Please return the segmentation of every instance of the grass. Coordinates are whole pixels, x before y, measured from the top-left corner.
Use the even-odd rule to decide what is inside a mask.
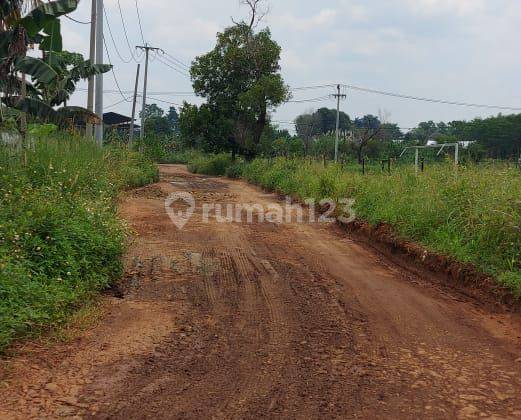
[[[191,172],[204,174],[218,176],[226,175],[228,168],[230,168],[234,165],[231,156],[228,154],[218,154],[216,155],[207,156],[203,155],[195,155],[191,157],[188,161],[188,167]]]
[[[325,167],[322,163],[312,162],[302,159],[291,159],[279,158],[274,160],[258,159],[246,164],[232,165],[231,161],[218,156],[203,157],[199,156],[196,163],[190,166],[199,172],[217,167],[220,175],[229,171],[234,177],[241,176],[248,181],[274,191],[302,199],[313,198],[317,200],[328,198],[339,200],[343,198],[354,198],[356,202],[354,206],[358,217],[372,224],[385,223],[392,225],[398,236],[421,244],[431,251],[450,256],[463,263],[470,263],[494,277],[502,284],[510,288],[517,297],[521,299],[521,174],[518,168],[502,164],[461,166],[456,177],[451,163],[442,163],[430,165],[426,172],[416,178],[413,166],[396,166],[390,176],[375,169],[367,175],[362,175],[358,167],[351,169],[332,164]],[[228,167],[222,168],[227,161]]]
[[[19,153],[13,153],[3,146],[0,151],[0,352],[15,339],[37,335],[44,331],[61,324],[97,292],[106,287],[122,273],[121,259],[126,239],[126,228],[117,216],[116,201],[120,190],[142,185],[156,180],[158,175],[154,165],[139,155],[120,148],[101,149],[88,140],[53,135],[53,138],[37,140],[34,149],[27,152],[26,163]]]

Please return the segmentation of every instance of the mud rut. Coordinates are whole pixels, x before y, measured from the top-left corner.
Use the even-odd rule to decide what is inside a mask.
[[[176,418],[477,418],[482,417],[521,418],[521,361],[519,317],[502,313],[493,314],[473,303],[411,276],[350,240],[333,226],[201,223],[200,207],[185,229],[178,232],[164,211],[164,197],[175,190],[191,191],[199,202],[244,203],[270,203],[276,198],[241,182],[191,175],[182,166],[162,166],[162,182],[133,192],[122,204],[121,211],[137,234],[127,257],[127,276],[118,294],[124,299],[109,298],[108,312],[99,324],[71,343],[55,345],[50,349],[31,347],[3,365],[4,382],[0,404],[0,418],[48,418],[65,417],[109,419]]]

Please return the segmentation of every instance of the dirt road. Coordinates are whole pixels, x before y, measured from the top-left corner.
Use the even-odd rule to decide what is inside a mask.
[[[137,234],[127,257],[127,278],[120,297],[107,298],[107,312],[100,323],[72,342],[47,348],[31,348],[2,365],[5,383],[1,384],[0,418],[47,418],[68,417],[105,419],[182,418],[427,418],[521,418],[521,329],[518,316],[490,312],[465,298],[424,282],[353,241],[333,225],[255,223],[249,224],[202,222],[200,202],[269,204],[277,198],[242,182],[191,175],[182,166],[162,166],[162,182],[134,192],[121,204],[121,212]],[[176,228],[165,211],[164,198],[173,191],[192,191],[198,203],[194,216],[182,231]]]

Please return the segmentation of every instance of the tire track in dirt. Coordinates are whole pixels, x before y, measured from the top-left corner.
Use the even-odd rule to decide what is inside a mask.
[[[213,218],[209,224],[201,223],[201,202],[267,204],[277,199],[241,182],[191,175],[182,166],[162,166],[162,182],[136,191],[121,204],[122,214],[137,233],[127,255],[127,280],[116,291],[125,298],[109,301],[110,313],[100,325],[74,343],[22,355],[20,361],[13,360],[8,383],[2,390],[0,418],[42,418],[71,417],[102,419],[185,418],[257,419],[262,418],[521,418],[521,358],[518,317],[488,313],[425,284],[392,265],[338,233],[334,226],[217,223]],[[195,215],[182,232],[177,230],[166,215],[163,200],[171,191],[189,190],[197,200]],[[26,359],[33,360],[34,369],[27,367]]]

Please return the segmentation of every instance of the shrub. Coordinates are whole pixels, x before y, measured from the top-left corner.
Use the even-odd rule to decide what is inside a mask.
[[[158,176],[155,166],[138,154],[115,148],[101,149],[92,142],[79,138],[67,138],[57,134],[50,138],[37,140],[33,150],[28,150],[25,159],[4,146],[0,152],[0,351],[14,339],[37,334],[64,321],[71,312],[98,291],[106,287],[121,274],[121,261],[126,235],[125,227],[117,217],[116,201],[119,190],[154,181]]]
[[[245,165],[243,162],[235,162],[237,163],[233,163],[228,167],[226,171],[226,176],[232,179],[236,179],[241,178]]]
[[[201,155],[196,157],[189,161],[188,167],[191,172],[217,176],[224,176],[227,170],[233,163],[231,156],[228,154],[219,154],[215,155],[211,155],[207,156]]]

